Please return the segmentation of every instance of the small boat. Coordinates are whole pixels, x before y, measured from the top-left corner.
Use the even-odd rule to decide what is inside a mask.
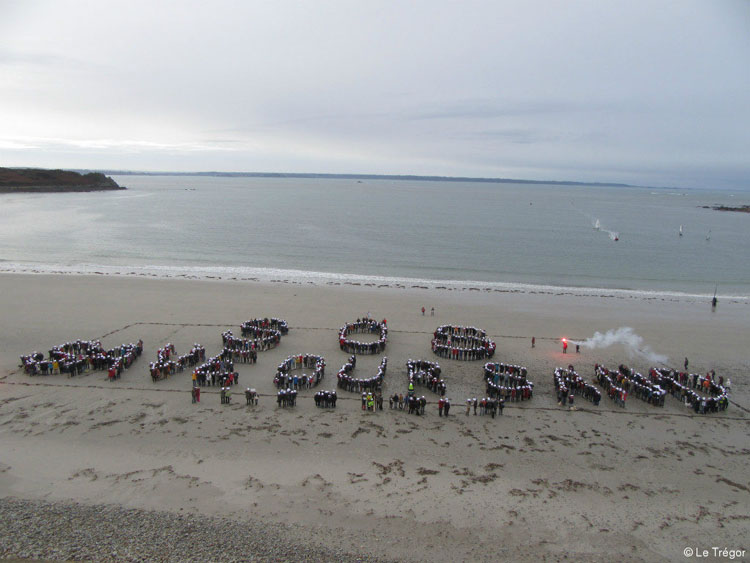
[[[594,229],[598,231],[599,229],[600,231],[601,227],[599,219],[596,219],[594,226]]]
[[[706,236],[706,240],[709,241],[711,237],[711,230],[709,230]]]
[[[682,237],[683,235],[683,227],[684,226],[680,225],[679,230],[679,236]]]

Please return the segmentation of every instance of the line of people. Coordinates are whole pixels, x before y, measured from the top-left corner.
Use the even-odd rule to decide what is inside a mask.
[[[351,376],[356,367],[357,360],[356,355],[352,355],[346,363],[341,368],[337,374],[337,384],[340,389],[350,392],[361,392],[365,393],[374,391],[380,392],[382,388],[382,384],[387,370],[387,356],[383,357],[375,375],[368,378],[355,378]]]
[[[229,386],[238,384],[239,374],[234,371],[234,365],[231,359],[224,359],[220,354],[210,358],[200,365],[195,368],[192,373],[192,379],[193,387],[218,386],[223,388]]]
[[[577,373],[572,365],[569,365],[567,369],[560,367],[555,368],[554,373],[554,383],[557,395],[558,405],[574,407],[574,395],[578,395],[598,406],[601,399],[601,393],[597,387],[591,384],[586,383]]]
[[[443,325],[435,330],[431,344],[433,352],[440,357],[466,361],[490,358],[494,355],[496,348],[495,342],[488,338],[485,331],[474,327]]]
[[[637,398],[653,406],[664,407],[666,392],[658,380],[653,381],[639,373],[621,364],[616,372],[612,371],[601,365],[595,364],[595,375],[598,383],[613,401],[619,406],[624,408],[628,397],[631,393]]]
[[[321,356],[310,354],[291,355],[277,367],[277,371],[274,377],[274,383],[276,387],[280,389],[295,390],[317,386],[323,378],[325,374],[325,359]],[[304,373],[300,375],[291,373],[292,371],[305,368],[314,370],[311,374]]]
[[[293,389],[280,389],[277,394],[277,403],[278,407],[292,407],[296,406],[297,390]]]
[[[21,366],[28,375],[43,375],[66,374],[70,377],[90,371],[96,371],[107,370],[110,381],[119,378],[124,370],[130,367],[135,360],[142,354],[144,341],[140,340],[136,343],[123,344],[115,348],[105,350],[99,340],[89,341],[79,339],[75,341],[56,346],[49,350],[49,357],[45,359],[44,354],[36,351],[31,354],[20,356]]]
[[[489,399],[503,399],[507,402],[518,402],[524,400],[530,400],[533,396],[534,383],[527,378],[527,369],[521,366],[499,363],[488,362],[484,365],[483,374],[486,384],[486,393]]]
[[[504,398],[498,398],[486,397],[481,399],[473,398],[466,399],[466,416],[468,416],[473,408],[474,415],[476,416],[478,409],[481,416],[488,415],[494,418],[498,412],[502,415],[505,404]]]
[[[327,391],[322,390],[315,393],[314,398],[315,403],[316,407],[323,408],[336,408],[337,395],[335,390]]]
[[[241,335],[246,340],[240,343],[252,350],[265,351],[275,347],[280,343],[282,335],[288,334],[288,328],[285,321],[278,319],[252,319],[241,324]],[[222,339],[226,334],[229,339],[234,339],[230,330],[222,334]]]
[[[348,323],[341,328],[339,332],[339,341],[341,350],[347,353],[356,354],[377,354],[384,351],[387,341],[387,324],[385,319],[379,322],[368,318],[358,319],[354,322]],[[364,342],[352,339],[350,335],[357,333],[378,334],[378,340],[374,341]]]
[[[283,335],[288,334],[288,325],[285,320],[277,318],[264,318],[262,319],[252,319],[247,321],[242,324],[243,336],[247,336],[253,332],[253,329],[266,330],[277,330]]]
[[[716,379],[715,373],[709,373],[704,376],[697,374],[689,374],[663,368],[651,368],[649,374],[652,380],[658,380],[669,393],[695,412],[699,414],[713,413],[727,409],[729,403],[727,390],[723,383],[723,378]],[[704,395],[697,392],[695,390],[703,391]]]
[[[409,359],[406,364],[408,377],[408,389],[410,394],[414,392],[416,385],[421,385],[426,387],[435,393],[445,397],[447,386],[444,380],[440,378],[441,373],[441,369],[438,363],[425,360],[415,360]]]
[[[260,348],[256,339],[236,337],[232,335],[232,331],[229,330],[222,333],[222,340],[224,357],[228,357],[235,361],[243,363],[251,363],[253,364],[257,362],[257,353]]]
[[[173,344],[169,343],[163,347],[157,350],[157,362],[150,362],[149,367],[151,377],[154,382],[158,380],[165,379],[176,373],[182,372],[187,367],[192,367],[205,360],[205,348],[201,345],[196,343],[188,353],[175,358],[175,348]]]

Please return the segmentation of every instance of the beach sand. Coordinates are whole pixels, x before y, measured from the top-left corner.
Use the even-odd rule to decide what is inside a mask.
[[[33,527],[0,526],[0,558],[81,559],[243,560],[253,555],[260,560],[308,560],[357,559],[456,561],[523,560],[683,560],[685,547],[746,549],[750,520],[748,357],[748,302],[720,303],[716,313],[705,303],[676,298],[485,292],[468,289],[452,291],[274,283],[165,280],[107,276],[6,275],[0,275],[0,444],[0,515],[17,523],[32,517]],[[450,418],[438,417],[436,397],[426,390],[428,415],[419,418],[400,411],[362,412],[358,395],[341,391],[335,411],[315,408],[311,390],[301,391],[296,409],[277,409],[272,379],[277,365],[290,354],[321,353],[328,363],[322,389],[335,388],[335,374],[349,356],[338,348],[337,328],[368,313],[389,325],[384,393],[405,392],[407,358],[436,360],[430,349],[431,334],[439,324],[465,324],[485,329],[497,343],[496,361],[525,365],[536,388],[532,401],[509,404],[499,418],[465,415],[465,399],[483,395],[482,362],[439,360],[453,405]],[[645,373],[651,365],[620,346],[563,355],[559,338],[579,339],[622,326],[630,326],[655,352],[669,356],[671,365],[679,368],[687,355],[692,371],[732,377],[732,401],[727,412],[697,416],[670,396],[662,409],[631,398],[623,410],[604,397],[598,408],[578,397],[575,412],[557,406],[552,379],[553,367],[571,363],[589,381],[596,362],[614,367],[623,362]],[[212,356],[221,349],[221,332],[254,317],[286,318],[291,329],[276,349],[260,353],[257,364],[235,364],[241,378],[230,405],[221,405],[215,388],[204,389],[199,404],[191,404],[189,370],[154,384],[147,370],[158,348],[171,341],[180,355],[197,342]],[[105,347],[144,339],[144,355],[114,383],[105,373],[28,377],[18,367],[18,356],[76,339],[101,339]],[[165,522],[163,535],[140,547],[138,522],[155,519]],[[355,375],[373,376],[382,356],[359,356]],[[252,386],[261,394],[258,407],[246,407],[241,391]],[[221,534],[248,539],[245,544],[210,540]],[[262,551],[265,544],[283,546],[286,551]],[[22,532],[48,526],[45,534]],[[172,548],[159,552],[160,540]]]

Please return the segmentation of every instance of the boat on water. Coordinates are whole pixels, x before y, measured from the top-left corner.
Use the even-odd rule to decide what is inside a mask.
[[[679,236],[682,237],[683,235],[683,227],[684,226],[680,225],[679,230]]]

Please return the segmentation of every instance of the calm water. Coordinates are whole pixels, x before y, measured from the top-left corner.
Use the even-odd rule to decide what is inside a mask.
[[[346,279],[384,283],[406,277],[439,286],[441,280],[471,281],[506,287],[536,285],[712,294],[717,283],[720,295],[750,296],[750,215],[702,209],[702,205],[750,203],[750,192],[373,180],[230,178],[123,176],[114,178],[129,189],[123,192],[0,195],[0,271],[37,270],[155,272],[164,275],[187,274],[326,281]],[[605,230],[619,233],[620,241],[614,242]],[[592,228],[597,218],[603,230]],[[681,224],[685,235],[677,236]]]

